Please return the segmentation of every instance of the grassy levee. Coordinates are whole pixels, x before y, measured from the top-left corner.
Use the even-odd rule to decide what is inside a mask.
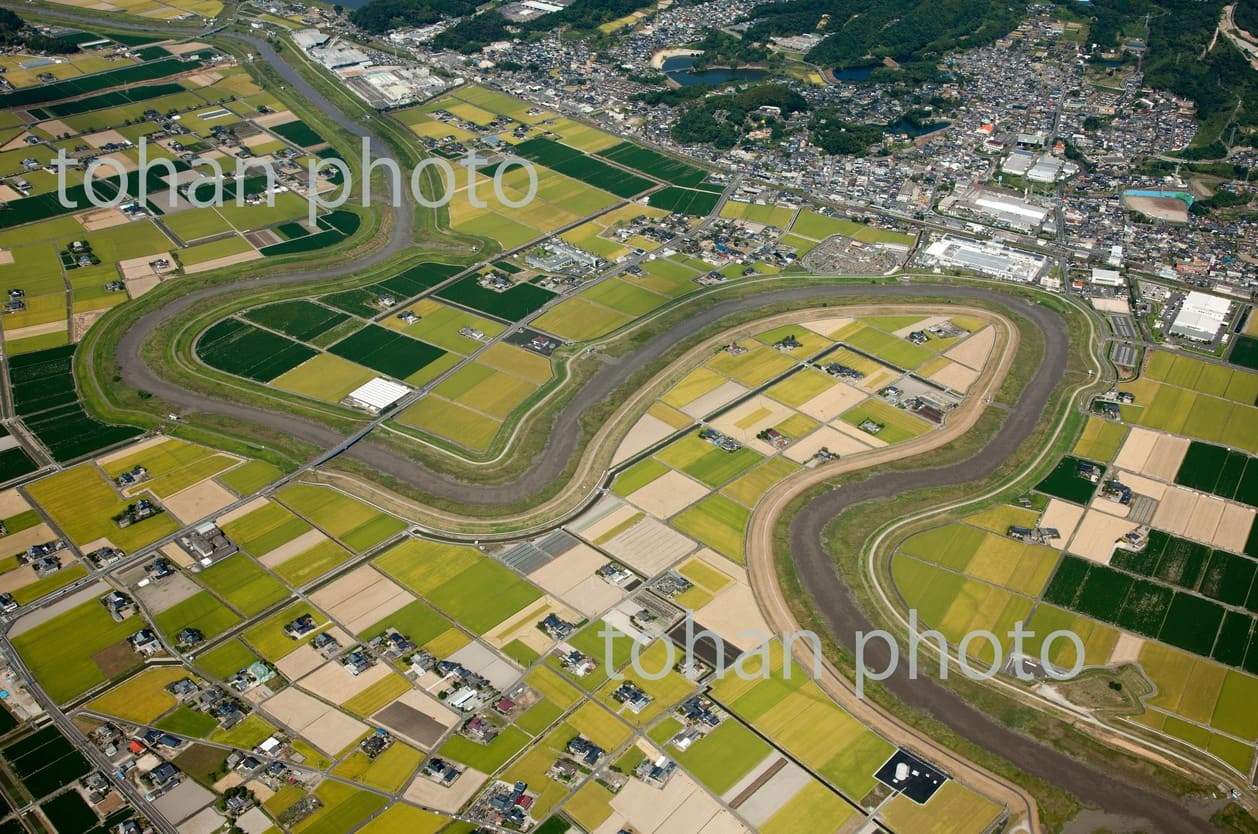
[[[917,532],[1015,498],[1041,479],[1073,445],[1087,418],[1075,406],[1075,391],[1089,382],[1086,331],[1081,313],[1062,302],[1046,302],[1067,313],[1072,347],[1066,372],[1030,437],[990,477],[982,481],[901,494],[892,499],[864,503],[841,513],[826,528],[825,545],[857,602],[874,626],[904,637],[904,627],[878,602],[865,568],[871,542],[899,521],[993,490],[1001,491],[988,499],[897,528],[873,557],[882,586],[891,588],[890,555],[901,542]],[[943,684],[1010,727],[1051,744],[1070,755],[1101,762],[1129,777],[1154,779],[1167,788],[1183,794],[1199,790],[1201,786],[1168,769],[1109,748],[1075,727],[993,688],[952,674]],[[1029,776],[995,754],[957,734],[937,720],[905,706],[878,683],[867,684],[866,694],[897,717],[979,765],[1028,788],[1035,795],[1046,830],[1057,830],[1081,807],[1074,797],[1037,778]],[[802,585],[790,555],[790,527],[797,514],[815,498],[841,484],[858,482],[880,472],[920,468],[921,460],[909,458],[880,467],[847,475],[797,496],[784,511],[773,534],[777,578],[799,624],[821,636],[825,653],[850,680],[855,674],[854,658],[846,648],[831,638],[823,618]],[[931,453],[931,466],[941,466],[969,459],[993,437],[1003,420],[998,412],[989,409],[963,438]],[[1015,402],[1038,360],[1043,345],[1036,331],[1020,327],[1023,337],[1018,356],[996,400],[1002,404]],[[1057,425],[1063,426],[1038,467],[1023,467],[1042,451]],[[921,666],[936,675],[939,667],[927,659]]]
[[[814,299],[787,304],[770,304],[730,316],[690,335],[644,366],[599,403],[593,404],[581,415],[578,448],[585,450],[591,437],[614,417],[620,422],[620,433],[598,449],[581,453],[595,456],[595,464],[586,469],[599,473],[580,485],[586,494],[596,488],[619,443],[649,404],[646,400],[633,414],[618,414],[625,402],[668,366],[699,343],[744,324],[796,309],[891,303],[886,297],[856,295],[830,302]],[[486,484],[511,483],[544,450],[557,415],[580,390],[603,361],[580,351],[571,351],[559,358],[568,379],[537,407],[519,419],[510,450],[487,471],[434,451],[405,446],[407,454],[430,468],[471,483]],[[696,305],[751,297],[765,290],[824,284],[843,286],[898,283],[893,279],[859,277],[774,276],[715,287],[685,297],[612,335],[599,347],[606,358],[624,357],[658,332],[687,319]],[[337,459],[329,468],[374,481],[392,491],[437,510],[479,520],[526,513],[570,485],[582,456],[574,455],[562,473],[547,486],[515,504],[476,505],[450,501],[364,467],[353,460]],[[955,303],[945,291],[948,285],[967,284],[991,288],[991,283],[949,279],[939,284],[940,295],[913,297],[910,303],[923,305]],[[537,515],[527,521],[532,526],[562,515],[562,509],[548,515]],[[692,369],[679,370],[673,379],[655,381],[661,389],[673,384]],[[518,520],[494,529],[506,532],[523,524]],[[988,307],[982,300],[965,299],[966,305]],[[487,533],[484,523],[476,524],[477,533]],[[398,439],[394,448],[403,448]]]

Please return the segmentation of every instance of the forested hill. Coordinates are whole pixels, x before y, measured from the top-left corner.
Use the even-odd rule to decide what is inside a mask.
[[[1114,49],[1147,31],[1147,48],[1143,58],[1144,84],[1194,100],[1198,117],[1203,124],[1203,136],[1196,144],[1211,144],[1228,124],[1244,129],[1258,126],[1258,74],[1224,36],[1214,37],[1226,0],[1095,0],[1092,9],[1081,12],[1091,17],[1088,41],[1099,45],[1099,51]],[[1235,14],[1238,25],[1255,21],[1255,0],[1240,0]],[[1076,12],[1080,11],[1074,0],[1058,0],[1059,4]],[[1206,156],[1221,155],[1223,149],[1217,145],[1204,151]],[[1243,133],[1235,136],[1237,143],[1243,142]]]
[[[474,11],[478,4],[475,0],[372,0],[365,5],[351,12],[350,19],[353,24],[373,34],[383,34],[395,28],[427,25],[444,19],[466,15]]]
[[[61,54],[77,52],[79,47],[71,41],[45,36],[29,26],[15,13],[7,9],[0,8],[0,47],[21,47],[31,51]]]
[[[757,6],[750,16],[754,21],[747,34],[750,39],[763,40],[775,35],[794,35],[815,32],[827,35],[810,53],[808,59],[819,66],[840,69],[877,63],[887,56],[901,64],[934,59],[946,51],[983,45],[1004,36],[1017,26],[1024,9],[1023,3],[1006,0],[788,0]]]

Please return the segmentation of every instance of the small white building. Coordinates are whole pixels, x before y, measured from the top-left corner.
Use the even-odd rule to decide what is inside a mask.
[[[411,389],[404,385],[382,378],[378,377],[371,380],[348,394],[343,402],[347,405],[365,410],[373,414],[378,414],[389,407],[408,394]]]

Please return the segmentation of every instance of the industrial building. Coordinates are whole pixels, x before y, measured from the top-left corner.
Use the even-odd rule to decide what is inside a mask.
[[[1198,292],[1190,292],[1186,297],[1180,310],[1169,330],[1171,335],[1195,341],[1207,343],[1212,342],[1227,319],[1231,309],[1231,304],[1228,300]]]
[[[997,241],[980,241],[946,234],[929,244],[921,259],[924,265],[933,267],[968,269],[998,278],[1023,283],[1032,283],[1045,267],[1048,259],[1039,254],[1017,250]]]
[[[371,380],[348,394],[343,401],[347,406],[363,409],[372,414],[378,414],[394,404],[408,394],[410,390],[407,386],[378,377]]]

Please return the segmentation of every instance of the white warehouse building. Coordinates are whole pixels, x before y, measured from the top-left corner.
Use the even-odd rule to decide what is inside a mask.
[[[1171,335],[1201,342],[1212,342],[1227,318],[1231,308],[1231,301],[1199,292],[1190,292],[1170,328]]]

